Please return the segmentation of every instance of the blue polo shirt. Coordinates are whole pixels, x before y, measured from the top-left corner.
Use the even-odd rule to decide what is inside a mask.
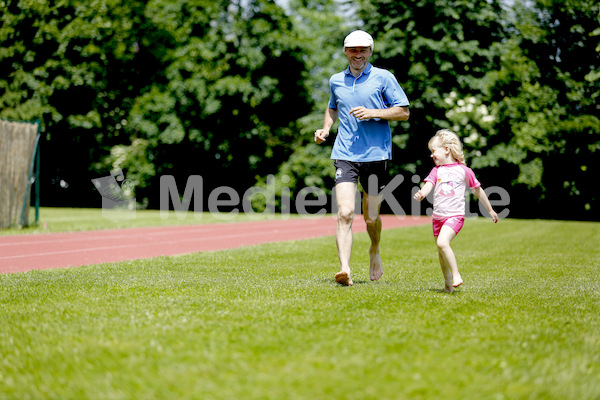
[[[329,80],[330,92],[329,108],[338,110],[339,127],[337,136],[332,150],[331,159],[335,159],[359,162],[366,162],[386,160],[391,159],[392,152],[391,131],[387,120],[373,119],[360,121],[349,113],[351,108],[361,106],[370,109],[381,109],[396,106],[408,106],[410,101],[392,73],[387,70],[368,65],[358,78],[353,76],[349,68],[342,72],[333,75]]]

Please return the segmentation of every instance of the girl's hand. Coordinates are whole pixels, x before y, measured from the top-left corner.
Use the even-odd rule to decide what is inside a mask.
[[[497,223],[498,221],[498,216],[496,212],[492,210],[490,213],[490,215],[494,223]]]
[[[420,190],[415,193],[414,198],[416,200],[421,201],[426,197],[422,194],[421,190]]]

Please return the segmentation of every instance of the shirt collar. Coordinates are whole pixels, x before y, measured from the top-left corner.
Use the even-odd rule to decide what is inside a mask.
[[[359,78],[363,76],[364,75],[368,75],[371,71],[373,67],[374,66],[370,63],[368,63],[367,67],[364,69],[358,77]],[[348,67],[345,71],[346,74],[349,75],[353,76],[352,72],[350,70],[350,66],[348,66]]]

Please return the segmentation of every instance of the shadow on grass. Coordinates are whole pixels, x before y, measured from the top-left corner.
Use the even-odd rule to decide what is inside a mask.
[[[317,282],[321,284],[324,284],[341,288],[348,288],[357,286],[368,285],[372,285],[376,287],[385,287],[398,286],[398,282],[381,280],[377,281],[372,281],[369,279],[363,279],[353,280],[353,286],[348,286],[338,283],[333,276],[331,277],[324,277],[320,278]],[[451,295],[458,295],[462,293],[461,288],[455,288],[452,293],[445,292],[443,288],[421,287],[399,287],[399,290],[403,291],[412,292],[428,292]]]
[[[452,295],[457,295],[461,293],[461,290],[456,289],[451,293],[446,292],[444,289],[440,289],[428,288],[430,289],[425,289],[426,291],[443,294]]]

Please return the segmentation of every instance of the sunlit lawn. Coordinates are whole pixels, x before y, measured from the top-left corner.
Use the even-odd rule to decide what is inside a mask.
[[[40,209],[38,226],[34,225],[36,212],[32,209],[29,216],[31,226],[24,228],[0,229],[0,235],[33,234],[72,231],[80,231],[155,226],[166,226],[190,224],[222,223],[246,221],[250,221],[271,218],[280,218],[281,214],[273,214],[263,213],[247,214],[240,212],[234,215],[226,213],[195,212],[189,211],[183,212],[152,210],[104,210],[100,208],[64,208],[42,207]],[[296,215],[286,214],[285,218],[296,218]]]
[[[332,280],[338,266],[334,237],[264,245],[232,250],[75,268],[0,275],[0,399],[353,399],[599,399],[600,386],[600,223],[504,220],[496,224],[484,219],[468,220],[453,244],[465,283],[453,294],[442,293],[443,283],[429,225],[384,231],[382,255],[386,270],[381,282],[368,281],[367,234],[355,234],[353,287],[341,287]]]

